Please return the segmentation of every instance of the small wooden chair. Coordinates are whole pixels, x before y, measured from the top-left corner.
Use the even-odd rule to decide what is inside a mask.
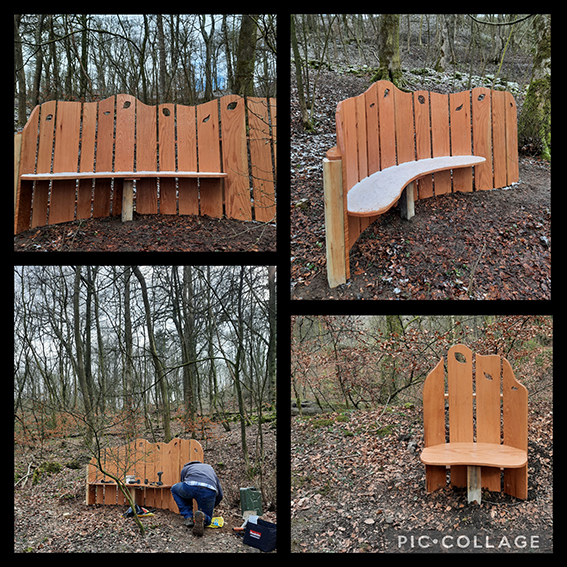
[[[425,448],[420,457],[426,468],[427,491],[431,492],[446,486],[446,469],[450,468],[451,486],[468,487],[468,502],[481,502],[481,486],[497,493],[501,490],[500,470],[504,468],[504,492],[521,499],[527,499],[527,389],[515,379],[510,363],[505,358],[495,355],[475,355],[475,377],[473,381],[473,360],[472,351],[464,345],[455,345],[448,351],[448,394],[445,387],[444,359],[442,358],[426,380],[423,393]],[[446,409],[448,410],[449,443],[446,438]]]

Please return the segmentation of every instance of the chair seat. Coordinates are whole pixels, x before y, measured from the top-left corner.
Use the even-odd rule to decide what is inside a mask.
[[[523,466],[527,463],[527,452],[523,450],[509,446],[487,443],[447,443],[428,447],[423,450],[420,457],[422,462],[428,465],[435,465],[439,466],[456,465],[486,466],[508,468],[519,468]]]
[[[403,190],[409,183],[422,176],[440,171],[473,166],[486,161],[485,157],[473,156],[449,156],[423,159],[404,163],[384,169],[363,179],[351,188],[347,196],[347,210],[349,215],[365,217],[384,213],[388,210],[398,201]]]

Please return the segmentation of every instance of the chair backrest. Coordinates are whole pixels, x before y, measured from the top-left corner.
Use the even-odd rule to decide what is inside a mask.
[[[378,81],[362,94],[339,103],[336,114],[337,146],[342,156],[344,188],[348,191],[360,180],[382,169],[412,160],[453,155],[473,155],[485,157],[487,161],[475,168],[475,189],[489,189],[502,187],[518,181],[517,113],[515,100],[509,92],[492,90],[483,87],[448,95],[425,91],[403,92],[388,81]],[[454,191],[473,191],[473,181],[471,168],[453,172],[452,189],[450,172],[442,172],[434,177],[436,195]],[[432,177],[420,179],[417,199],[433,196]]]
[[[509,362],[503,357],[496,355],[476,355],[474,362],[475,370],[473,374],[473,358],[472,351],[464,345],[456,345],[450,348],[447,357],[447,388],[445,384],[444,359],[442,359],[426,379],[423,395],[425,443],[426,447],[446,442],[446,420],[445,415],[447,390],[449,437],[449,442],[476,442],[504,444],[527,451],[527,389],[516,380]]]
[[[97,102],[76,102],[50,101],[35,107],[22,133],[19,174],[59,173],[64,172],[177,171],[224,172],[228,174],[223,187],[220,179],[203,179],[200,197],[196,179],[180,180],[179,196],[174,189],[162,190],[159,194],[161,213],[204,214],[247,220],[272,221],[275,215],[276,100],[229,95],[195,106],[175,104],[145,105],[131,95],[120,94]],[[92,200],[92,216],[108,216],[111,211],[111,180],[98,180],[93,194],[91,180],[81,181],[77,197],[74,180],[53,181],[55,188],[48,197],[49,181],[36,181],[35,189],[32,181],[21,180],[17,194],[15,233],[46,224],[49,203],[49,224],[90,217]],[[158,194],[156,180],[148,179],[140,183],[137,208],[138,213],[157,212]],[[119,214],[121,202],[113,202],[112,214]]]

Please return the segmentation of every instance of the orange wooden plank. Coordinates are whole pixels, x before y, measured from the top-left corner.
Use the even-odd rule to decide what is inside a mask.
[[[507,168],[506,145],[506,129],[505,124],[506,120],[505,101],[505,95],[503,91],[492,91],[492,120],[493,144],[494,189],[506,186],[507,182]]]
[[[242,220],[252,220],[252,213],[246,139],[245,108],[244,98],[233,95],[225,95],[220,100],[222,137],[223,171],[228,174],[224,186],[226,217]],[[273,180],[271,160],[271,147],[269,141],[268,115],[265,100],[263,107],[253,100],[248,99],[248,108],[253,110],[248,112],[250,143],[254,196],[258,195],[258,207],[261,209],[264,180],[268,177]],[[269,161],[263,160],[262,148],[267,149]],[[266,132],[262,129],[263,125],[267,128]]]
[[[214,100],[197,106],[197,126],[198,148],[199,171],[221,171],[218,107],[218,101]],[[201,214],[207,215],[218,218],[222,217],[223,211],[223,198],[221,181],[204,179],[200,183],[200,204]]]
[[[470,95],[470,90],[458,93],[450,94],[449,97],[450,103],[451,155],[471,155],[472,151],[471,120]],[[472,170],[468,168],[453,172],[453,191],[459,191],[468,192],[472,191]]]
[[[196,114],[195,107],[189,106],[177,105],[177,132],[178,154],[178,166],[180,170],[191,171],[197,171],[197,150],[196,127]],[[178,197],[179,209],[179,214],[188,214],[199,215],[199,199],[198,184],[196,180],[186,179],[179,179],[178,182],[179,193]]]
[[[115,97],[110,97],[99,102],[97,142],[96,157],[96,171],[112,171],[113,162],[114,140],[114,115]]]
[[[381,160],[380,167],[383,169],[396,165],[396,152],[394,96],[393,88],[393,84],[387,81],[379,81],[376,83],[380,122],[380,142]]]
[[[169,171],[175,171],[176,165],[175,114],[175,108],[173,104],[160,104],[158,108],[159,134],[159,166],[160,170]],[[175,179],[165,177],[160,179],[160,188],[159,209],[161,214],[177,214],[177,205],[176,184]]]
[[[366,119],[368,162],[368,175],[372,174],[380,170],[380,158],[379,119],[378,96],[378,91],[375,82],[365,93],[365,107]]]
[[[449,114],[448,107],[448,95],[430,92],[430,99],[431,123],[432,149],[432,157],[451,156],[450,147]],[[451,176],[450,172],[447,171],[438,173],[433,176],[434,189],[435,195],[441,195],[451,192]]]
[[[132,95],[119,94],[116,98],[116,123],[115,146],[115,156],[114,171],[134,171],[134,150],[135,138],[136,116],[136,100]]]
[[[137,101],[137,141],[139,141],[136,146],[137,170],[142,171],[157,171],[157,131],[156,106],[149,106]],[[158,210],[157,179],[139,179],[136,184],[136,211],[141,214],[156,214]]]
[[[493,189],[492,160],[492,147],[491,90],[483,87],[472,89],[472,112],[473,134],[473,146],[475,155],[485,157],[487,161],[475,168],[475,188],[480,190]]]
[[[394,86],[395,118],[396,137],[397,159],[398,164],[415,161],[414,128],[413,103],[413,97],[411,93],[404,93]]]
[[[518,147],[517,124],[517,112],[516,103],[510,92],[504,92],[506,115],[506,147],[507,169],[507,183],[509,185],[519,180]]]
[[[414,99],[413,103],[415,119],[416,145],[416,155],[417,159],[427,159],[432,157],[431,148],[431,131],[430,122],[429,91],[417,91],[412,94]],[[419,179],[416,185],[419,199],[427,198],[433,196],[433,177],[429,175]]]
[[[274,219],[276,213],[274,175],[272,160],[272,144],[267,103],[266,99],[254,99],[250,97],[247,99],[250,133],[250,152],[251,156],[254,211],[256,220],[267,222]]]
[[[83,103],[83,111],[82,126],[81,141],[80,172],[90,172],[94,171],[94,163],[96,136],[97,106],[97,102]]]

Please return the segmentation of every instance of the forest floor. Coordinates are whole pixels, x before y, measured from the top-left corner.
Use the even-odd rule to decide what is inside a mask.
[[[415,202],[415,216],[409,221],[402,220],[396,207],[381,216],[363,233],[350,251],[350,279],[343,285],[329,290],[326,269],[322,161],[326,151],[335,145],[335,112],[338,101],[363,93],[370,85],[372,69],[351,69],[343,72],[322,71],[318,81],[315,100],[315,133],[307,133],[302,130],[295,77],[291,75],[291,153],[290,176],[291,200],[291,299],[551,299],[551,168],[549,163],[529,156],[520,157],[520,182],[509,189],[449,194]],[[463,90],[468,87],[449,76],[443,77],[421,71],[405,74],[407,90],[424,89],[442,93]],[[520,109],[523,96],[515,94]]]
[[[147,531],[143,538],[133,519],[122,517],[128,506],[85,505],[85,465],[76,470],[66,467],[78,459],[89,462],[80,438],[60,438],[44,442],[43,447],[31,449],[20,445],[15,449],[15,473],[21,477],[27,472],[29,463],[57,462],[63,466],[58,473],[42,474],[34,486],[30,477],[25,487],[20,483],[14,492],[14,552],[225,552],[244,553],[261,551],[243,544],[241,538],[231,529],[242,525],[239,488],[253,485],[254,481],[245,476],[241,446],[240,425],[231,423],[231,432],[226,432],[219,424],[212,424],[205,441],[200,441],[204,448],[205,462],[212,465],[219,477],[225,498],[215,510],[215,516],[224,517],[224,528],[206,528],[203,537],[197,537],[184,525],[182,516],[169,510],[155,509],[153,517],[140,518]],[[265,423],[263,429],[266,460],[264,477],[268,502],[263,502],[264,513],[263,518],[277,524],[276,501],[276,429]],[[251,459],[255,454],[257,440],[257,425],[247,427],[247,441]],[[115,438],[117,446],[123,443],[120,439]]]
[[[31,229],[14,237],[14,251],[56,251],[85,252],[213,252],[217,251],[240,252],[276,252],[276,225],[267,223],[245,222],[232,219],[218,219],[205,216],[165,215],[141,215],[134,213],[132,222],[122,223],[120,217],[93,218]]]
[[[418,458],[423,448],[422,410],[414,406],[381,408],[370,411],[353,411],[318,415],[310,418],[292,417],[291,440],[292,465],[291,494],[291,552],[549,552],[553,551],[553,452],[552,407],[551,402],[530,402],[528,440],[528,500],[522,501],[502,493],[483,491],[482,504],[467,504],[466,488],[448,488],[428,494],[425,489],[425,468]]]

